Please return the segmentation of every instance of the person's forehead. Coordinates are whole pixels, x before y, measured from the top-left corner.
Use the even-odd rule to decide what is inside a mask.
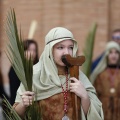
[[[118,51],[117,48],[114,47],[109,50],[111,51]]]
[[[116,32],[112,34],[114,35],[112,36],[118,36],[116,35],[120,36],[120,32]]]

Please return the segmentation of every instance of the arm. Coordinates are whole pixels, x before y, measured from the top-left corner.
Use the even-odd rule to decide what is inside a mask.
[[[31,105],[34,98],[34,92],[27,91],[25,92],[21,95],[22,101],[19,103],[15,103],[17,104],[13,106],[15,110],[19,115],[21,118],[24,118],[26,109],[29,105]]]
[[[27,107],[23,106],[22,102],[20,103],[14,103],[13,107],[18,114],[21,118],[24,118],[25,114],[26,108]]]
[[[87,115],[90,105],[90,100],[88,94],[86,94],[86,96],[82,98],[81,97],[81,102],[83,110],[85,114],[85,117]]]
[[[102,104],[99,100],[96,95],[96,92],[94,88],[90,82],[89,80],[84,73],[80,71],[80,75],[79,78],[82,83],[84,86],[86,90],[89,97],[90,103],[90,104],[86,117],[82,107],[81,108],[81,112],[82,114],[81,113],[82,120],[87,120],[85,119],[90,120],[104,120],[104,117],[102,108]]]
[[[84,86],[81,81],[77,80],[77,79],[73,77],[69,79],[75,82],[74,83],[70,83],[70,92],[74,92],[77,96],[81,98],[81,103],[83,110],[86,116],[88,111],[88,110],[90,106],[90,100],[87,92]]]

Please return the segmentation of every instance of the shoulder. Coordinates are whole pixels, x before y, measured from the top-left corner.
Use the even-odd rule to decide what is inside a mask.
[[[84,82],[85,81],[90,82],[87,76],[81,71],[79,73],[79,79]]]
[[[39,72],[40,72],[40,63],[39,62],[34,65],[33,66],[33,74],[35,74]]]
[[[107,69],[106,68],[105,70],[103,70],[100,74],[99,73],[97,77],[103,77],[109,74],[108,73]]]
[[[79,76],[80,81],[83,83],[85,88],[90,91],[95,92],[95,90],[93,86],[87,76],[81,71],[78,73],[80,73]]]

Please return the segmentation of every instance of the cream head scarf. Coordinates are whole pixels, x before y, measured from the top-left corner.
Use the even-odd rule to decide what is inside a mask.
[[[90,78],[91,83],[94,84],[94,82],[97,76],[104,70],[105,70],[105,69],[107,66],[107,57],[111,49],[115,48],[116,50],[120,52],[120,47],[116,42],[112,41],[110,42],[106,45],[106,47],[105,52],[102,58],[97,66],[91,75]]]
[[[68,30],[64,28],[60,27],[56,27],[56,28],[51,29],[48,33],[45,38],[45,44],[46,44],[43,52],[40,57],[39,61],[35,66],[34,64],[33,71],[33,91],[34,89],[37,93],[37,100],[39,100],[47,98],[55,94],[62,92],[61,85],[61,83],[65,85],[62,87],[65,87],[66,77],[64,76],[58,76],[58,71],[53,59],[52,51],[53,47],[55,44],[65,40],[72,40],[74,43],[73,52],[73,56],[76,56],[76,53],[78,48],[77,43],[74,38],[72,33]],[[19,95],[25,91],[23,85],[22,87],[22,83],[18,90]],[[17,101],[17,96],[16,99]]]

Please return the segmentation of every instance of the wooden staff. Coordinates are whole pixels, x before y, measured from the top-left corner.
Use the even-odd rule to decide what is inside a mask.
[[[67,54],[68,55],[63,55],[62,58],[63,63],[68,67],[69,67],[70,75],[70,77],[76,77],[74,78],[79,79],[79,66],[81,66],[85,61],[85,57],[83,56],[79,56],[75,58],[74,58]],[[80,120],[81,118],[80,112],[81,114],[80,109],[80,98],[76,95],[73,93],[71,93],[72,100],[73,110],[74,114],[72,119],[75,120]]]

